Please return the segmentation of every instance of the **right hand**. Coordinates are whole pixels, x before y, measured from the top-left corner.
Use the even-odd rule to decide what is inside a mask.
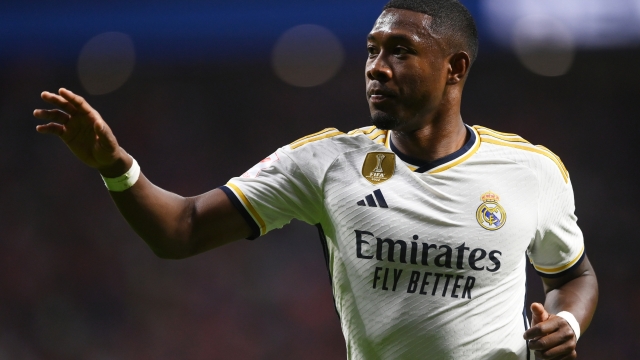
[[[89,166],[99,170],[105,177],[116,177],[122,175],[131,166],[125,162],[131,162],[130,158],[118,144],[116,139],[109,127],[97,111],[92,108],[84,99],[68,90],[61,88],[57,94],[44,91],[41,95],[43,100],[60,108],[47,110],[37,109],[33,113],[36,118],[50,122],[46,124],[37,126],[36,130],[41,133],[57,135],[68,147],[76,157]]]
[[[535,350],[536,356],[542,359],[560,359],[565,360],[577,358],[576,347],[577,340],[573,330],[564,318],[548,313],[544,306],[538,302],[531,305],[532,317],[531,328],[524,333],[525,340],[528,340],[529,349]]]

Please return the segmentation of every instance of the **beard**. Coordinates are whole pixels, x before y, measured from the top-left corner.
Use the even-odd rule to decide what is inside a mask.
[[[371,120],[373,125],[375,125],[378,129],[387,130],[392,130],[396,128],[401,124],[401,120],[393,116],[383,112],[378,111],[371,115]]]

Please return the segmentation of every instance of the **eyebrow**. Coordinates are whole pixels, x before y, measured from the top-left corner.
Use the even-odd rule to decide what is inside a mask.
[[[409,36],[402,34],[392,34],[388,36],[388,39],[395,42],[413,42],[413,39]],[[367,36],[367,40],[369,41],[373,41],[375,40],[375,36],[371,33],[370,32]]]

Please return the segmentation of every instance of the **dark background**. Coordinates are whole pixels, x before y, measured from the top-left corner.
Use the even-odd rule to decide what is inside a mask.
[[[3,4],[0,12],[0,116],[0,359],[345,359],[344,342],[334,308],[320,243],[314,228],[297,222],[252,242],[240,241],[183,261],[158,260],[126,224],[113,205],[97,172],[77,162],[58,139],[36,134],[32,110],[46,106],[39,98],[40,91],[66,87],[83,95],[107,120],[122,146],[137,159],[147,177],[157,185],[183,195],[195,195],[211,189],[240,174],[279,147],[307,134],[332,126],[346,131],[369,124],[364,88],[365,37],[384,2],[306,2],[303,6],[280,0],[269,15],[259,1],[239,1],[231,11],[225,3],[183,3],[112,2],[91,6],[78,2]],[[510,50],[498,46],[481,31],[481,53],[466,85],[462,112],[465,122],[521,135],[532,143],[546,145],[562,158],[572,178],[579,221],[600,286],[600,302],[594,320],[577,347],[581,359],[636,359],[640,351],[640,292],[637,261],[640,247],[637,225],[640,220],[638,176],[640,91],[639,50],[637,46],[578,50],[572,67],[565,76],[547,77],[532,74]],[[316,87],[303,88],[287,85],[272,70],[269,52],[281,32],[302,23],[317,23],[333,31],[345,47],[344,63],[334,78]],[[107,95],[93,96],[84,91],[77,72],[78,52],[87,41],[105,30],[130,33],[137,50],[133,74],[124,85]],[[543,300],[539,277],[529,273],[529,300]],[[227,15],[212,14],[213,25],[202,19],[218,5]]]

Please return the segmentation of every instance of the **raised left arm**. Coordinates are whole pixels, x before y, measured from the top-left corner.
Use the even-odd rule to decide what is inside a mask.
[[[544,306],[537,303],[532,304],[532,327],[524,333],[524,338],[529,341],[529,347],[536,351],[536,355],[543,359],[573,359],[577,357],[576,348],[577,340],[573,330],[565,319],[555,315],[562,311],[567,311],[574,315],[580,326],[580,332],[583,333],[589,325],[595,311],[598,299],[598,286],[595,273],[586,255],[584,260],[577,266],[561,277],[553,278],[542,278],[546,297]]]

